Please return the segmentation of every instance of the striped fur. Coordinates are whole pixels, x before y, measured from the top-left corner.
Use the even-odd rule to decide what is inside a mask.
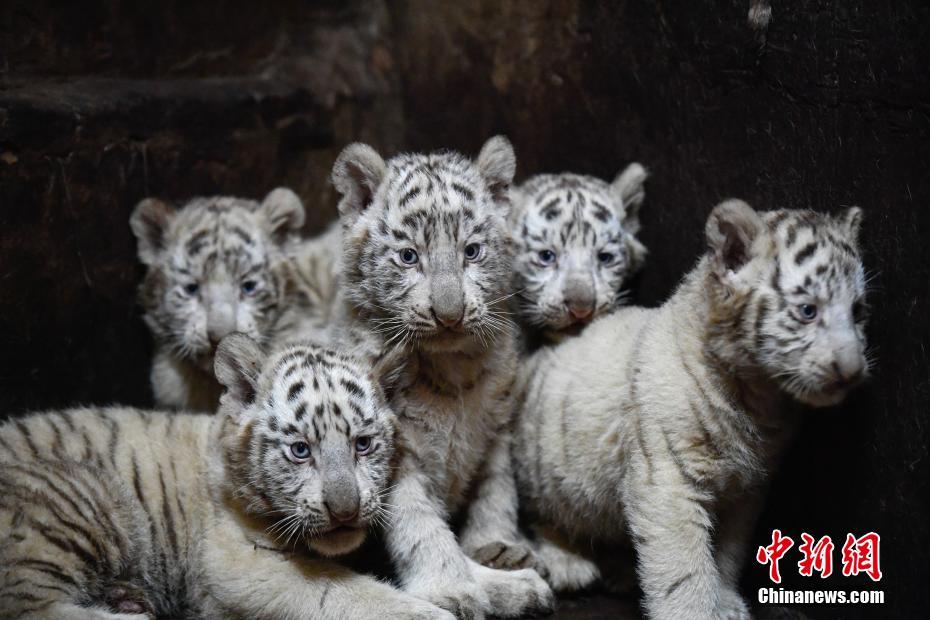
[[[617,307],[623,299],[622,286],[642,267],[647,249],[634,237],[639,229],[639,211],[645,196],[643,186],[647,173],[639,163],[632,163],[610,184],[590,176],[568,173],[539,175],[532,177],[513,192],[514,209],[510,219],[514,240],[514,287],[519,293],[517,306],[521,319],[530,330],[542,331],[550,340],[576,330],[598,316]]]
[[[368,528],[385,520],[383,498],[391,476],[395,421],[371,375],[371,369],[341,354],[297,343],[265,358],[255,342],[240,334],[224,339],[217,352],[217,372],[228,388],[218,416],[154,412],[123,408],[81,409],[35,414],[0,425],[0,615],[4,618],[284,618],[307,617],[348,619],[386,614],[406,618],[449,618],[448,614],[373,579],[353,573],[319,557],[343,554],[359,546]],[[307,443],[308,461],[296,462],[291,449],[298,440]]]
[[[405,590],[464,617],[481,618],[487,613],[508,618],[552,607],[552,593],[534,570],[501,571],[483,566],[463,554],[462,547],[480,559],[501,556],[501,541],[516,565],[533,561],[526,548],[514,549],[516,500],[509,454],[516,334],[505,313],[511,269],[506,219],[510,205],[507,193],[516,167],[512,147],[503,137],[489,139],[474,162],[454,152],[398,155],[386,162],[372,148],[358,144],[347,146],[334,166],[333,181],[343,197],[339,206],[343,229],[342,315],[333,331],[376,356],[397,348],[410,362],[390,401],[399,418],[404,445],[395,488],[390,496],[396,512],[386,531],[386,542]],[[449,524],[456,516],[464,520],[460,546]]]
[[[212,374],[213,352],[222,337],[237,330],[267,344],[283,307],[291,303],[288,257],[296,241],[294,234],[304,223],[304,209],[299,199],[291,190],[280,188],[271,192],[262,202],[230,197],[194,198],[179,210],[149,197],[138,204],[129,222],[138,240],[138,256],[148,270],[139,291],[145,320],[157,342],[151,376],[155,402],[166,407],[214,411],[221,391]]]
[[[290,261],[291,267],[290,272],[295,294],[284,308],[274,330],[274,342],[283,343],[325,330],[333,321],[337,312],[338,284],[341,267],[342,233],[340,224],[336,221],[322,234],[303,241],[296,246]]]
[[[796,403],[817,406],[836,404],[869,372],[865,356],[865,280],[857,243],[860,212],[854,208],[840,216],[785,210],[758,214],[741,201],[728,201],[715,208],[708,221],[706,233],[710,249],[667,302],[658,309],[625,308],[596,321],[577,338],[538,351],[521,370],[517,386],[521,405],[514,441],[519,486],[525,493],[526,507],[538,524],[551,528],[579,548],[589,547],[591,539],[620,540],[629,531],[639,559],[638,573],[651,619],[749,618],[736,586],[761,487],[792,429]],[[598,577],[598,567],[552,538],[540,538],[539,557],[549,567],[550,582],[558,589],[580,588]]]

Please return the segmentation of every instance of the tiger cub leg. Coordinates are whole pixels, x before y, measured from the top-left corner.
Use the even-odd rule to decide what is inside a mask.
[[[453,620],[452,614],[426,601],[414,597],[371,577],[359,574],[333,563],[284,553],[248,542],[238,525],[222,519],[208,531],[204,546],[204,565],[209,601],[210,617],[225,618],[230,616],[270,620],[307,617],[322,620],[340,620],[352,618],[396,618],[402,620]]]
[[[468,508],[467,520],[460,534],[460,543],[466,554],[480,564],[493,568],[509,570],[527,568],[533,568],[542,574],[542,567],[538,562],[530,542],[518,529],[518,498],[511,460],[511,437],[509,432],[501,432],[492,448],[483,468],[476,498]]]
[[[763,495],[759,492],[754,492],[749,495],[730,502],[722,511],[718,528],[717,553],[722,584],[718,612],[721,618],[728,620],[748,620],[751,616],[748,606],[739,592],[739,579],[749,547],[748,543],[761,508]]]
[[[639,561],[638,570],[640,584],[644,593],[647,616],[652,620],[677,620],[684,617],[693,620],[716,620],[721,581],[714,558],[711,535],[712,517],[704,506],[711,499],[673,474],[650,469],[648,475],[644,472],[631,472],[623,496],[624,508]]]
[[[572,549],[566,538],[554,530],[540,526],[536,526],[535,552],[539,563],[542,567],[547,581],[554,591],[561,592],[569,592],[588,588],[601,578],[600,570],[594,562],[577,553]]]
[[[490,610],[490,600],[473,575],[467,558],[446,521],[445,512],[429,491],[430,481],[412,456],[408,455],[401,459],[396,476],[397,482],[391,492],[390,501],[395,508],[385,529],[385,541],[404,591],[451,611],[459,618],[483,619]]]

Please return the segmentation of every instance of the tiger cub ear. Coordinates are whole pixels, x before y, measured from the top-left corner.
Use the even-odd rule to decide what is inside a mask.
[[[247,335],[237,332],[223,338],[217,348],[214,361],[214,369],[217,380],[225,389],[220,401],[220,410],[235,416],[241,409],[255,402],[258,388],[258,380],[265,355],[258,343]]]
[[[610,187],[611,194],[616,205],[622,205],[622,210],[618,213],[624,230],[635,235],[640,229],[640,221],[639,217],[640,209],[645,199],[645,193],[644,184],[649,175],[648,171],[639,163],[634,162],[629,165],[617,175]]]
[[[394,347],[382,352],[379,357],[375,359],[369,377],[372,382],[381,389],[382,393],[385,397],[385,402],[389,402],[397,389],[401,386],[409,357],[405,350],[399,347]]]
[[[499,135],[491,138],[486,141],[475,161],[479,172],[485,181],[495,202],[506,205],[509,211],[509,192],[516,170],[516,159],[513,146],[505,136]]]
[[[145,198],[136,205],[130,218],[130,226],[137,240],[139,260],[146,265],[151,265],[157,262],[159,255],[164,248],[166,228],[175,214],[175,209],[163,201],[153,198]]]
[[[707,221],[705,231],[707,242],[712,253],[716,272],[721,276],[737,271],[752,258],[752,245],[763,232],[765,227],[764,222],[752,207],[742,200],[733,199],[722,202],[714,208]]]
[[[508,222],[512,230],[515,230],[522,217],[526,212],[530,202],[528,195],[518,186],[512,186],[509,191],[509,195],[511,206],[508,218]]]
[[[335,162],[331,176],[332,181],[336,189],[343,197],[339,204],[340,217],[357,217],[370,205],[386,173],[386,165],[383,159],[372,147],[362,143],[353,143],[344,148]]]
[[[298,230],[303,226],[305,219],[305,210],[301,200],[290,188],[280,187],[271,191],[262,201],[259,210],[267,219],[272,237],[279,243],[284,241],[290,233]]]
[[[841,217],[844,226],[847,234],[850,240],[857,241],[859,234],[863,217],[863,212],[861,208],[857,207],[849,207]]]

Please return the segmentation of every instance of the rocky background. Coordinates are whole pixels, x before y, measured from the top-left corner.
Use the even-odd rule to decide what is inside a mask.
[[[930,158],[930,47],[925,43],[930,7],[921,0],[773,2],[749,0],[636,2],[348,1],[256,3],[104,0],[76,3],[6,0],[0,9],[0,417],[33,409],[85,403],[151,404],[148,377],[150,343],[133,298],[141,274],[127,221],[131,208],[146,195],[178,200],[197,194],[223,193],[259,197],[278,184],[295,188],[309,206],[308,234],[320,229],[335,214],[335,198],[326,178],[333,160],[345,143],[361,139],[386,152],[450,147],[474,153],[492,133],[507,133],[517,148],[520,175],[569,169],[609,178],[633,159],[651,169],[642,237],[652,254],[634,289],[636,303],[655,304],[665,298],[702,249],[701,229],[709,209],[723,197],[738,196],[760,208],[807,207],[830,212],[856,203],[865,209],[864,243],[868,268],[874,273],[870,338],[878,361],[873,380],[842,407],[811,413],[776,479],[753,545],[766,545],[775,527],[799,541],[801,532],[834,538],[835,575],[827,580],[797,576],[795,547],[781,563],[786,588],[885,589],[885,605],[760,609],[760,615],[805,614],[812,618],[917,618],[930,609],[930,507],[928,318]],[[839,575],[840,549],[847,532],[881,534],[882,583]],[[563,601],[559,617],[596,618],[635,614],[635,603],[601,596]],[[749,560],[743,585],[750,600],[767,581],[765,568]]]

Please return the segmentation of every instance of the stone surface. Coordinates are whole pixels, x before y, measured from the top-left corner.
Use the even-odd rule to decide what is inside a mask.
[[[279,2],[260,8],[244,2],[60,3],[11,0],[0,5],[0,396],[3,413],[84,402],[148,403],[148,339],[133,301],[139,275],[127,219],[134,202],[149,193],[175,200],[214,191],[259,196],[280,183],[294,186],[312,209],[307,230],[316,230],[334,214],[335,200],[325,177],[338,150],[352,140],[365,140],[386,151],[453,147],[474,153],[492,132],[507,133],[517,147],[519,176],[567,169],[610,177],[634,158],[651,169],[642,237],[652,254],[633,291],[637,303],[656,304],[666,297],[703,248],[700,232],[710,207],[724,197],[739,196],[760,208],[805,207],[831,212],[856,203],[864,208],[866,261],[874,275],[870,337],[877,363],[873,380],[843,407],[811,413],[776,479],[753,544],[765,544],[775,526],[797,539],[803,531],[843,541],[846,533],[880,532],[885,579],[878,586],[863,578],[802,579],[796,575],[794,549],[782,564],[787,588],[885,589],[885,606],[791,608],[812,618],[919,618],[929,606],[930,522],[928,314],[930,162],[930,47],[925,42],[930,6],[920,0],[774,3],[767,28],[749,25],[749,0],[634,2],[429,2]],[[564,601],[556,617],[597,618],[635,615],[633,603],[594,595]],[[763,567],[750,563],[743,583],[750,598],[766,582]]]

